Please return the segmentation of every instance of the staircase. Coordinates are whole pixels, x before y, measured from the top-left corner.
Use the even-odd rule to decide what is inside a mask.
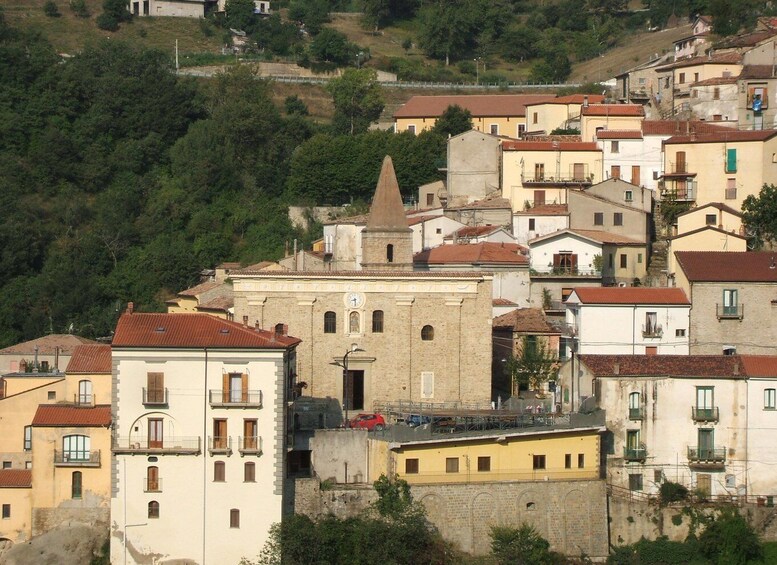
[[[664,223],[659,209],[655,209],[651,217],[651,246],[647,271],[644,283],[644,286],[660,287],[666,287],[668,284],[667,272],[668,246],[668,237],[669,229]]]

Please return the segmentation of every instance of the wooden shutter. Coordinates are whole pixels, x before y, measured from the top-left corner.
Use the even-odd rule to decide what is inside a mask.
[[[632,166],[631,175],[631,183],[637,186],[641,185],[640,184],[640,177],[641,175],[640,170],[640,166]]]
[[[545,191],[543,190],[535,190],[534,193],[534,206],[540,206],[545,204]]]
[[[576,270],[578,265],[578,258],[577,254],[571,254],[570,257],[570,267],[574,270]]]
[[[222,402],[225,403],[229,402],[229,395],[230,377],[229,373],[223,373],[222,378]]]
[[[553,257],[553,267],[558,269],[561,265],[561,255],[559,254],[554,254]]]
[[[243,404],[248,402],[248,375],[244,373],[241,377],[241,383],[242,391],[241,389],[242,400]]]
[[[682,173],[686,172],[686,153],[683,151],[678,151],[676,154],[676,170],[673,172]]]

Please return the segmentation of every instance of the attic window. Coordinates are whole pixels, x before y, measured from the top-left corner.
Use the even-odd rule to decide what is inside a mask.
[[[154,331],[158,333],[162,333],[166,331],[166,330],[164,327],[160,326],[156,328],[155,329]]]
[[[222,334],[229,334],[229,328],[222,328],[218,331]]]

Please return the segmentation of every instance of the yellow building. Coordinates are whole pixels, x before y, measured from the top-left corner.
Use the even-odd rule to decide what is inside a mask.
[[[582,108],[581,115],[581,124],[580,128],[582,140],[590,142],[596,141],[597,133],[602,130],[641,130],[641,124],[645,116],[643,106],[638,104],[591,104]]]
[[[667,272],[671,278],[677,271],[675,252],[686,251],[708,251],[741,252],[747,251],[747,238],[739,233],[727,231],[713,225],[709,225],[682,233],[670,239],[667,254]]]
[[[31,471],[22,469],[2,469],[0,473],[0,550],[9,545],[29,539],[31,528],[30,498],[31,480]]]
[[[736,52],[729,52],[716,55],[695,57],[682,60],[656,68],[656,72],[661,73],[664,77],[664,81],[670,80],[671,84],[673,101],[675,106],[689,97],[691,84],[714,78],[726,78],[738,76],[742,69],[742,56]],[[665,89],[671,85],[664,84]]]
[[[501,182],[503,196],[510,200],[514,213],[545,204],[567,204],[566,192],[568,188],[582,189],[602,180],[602,151],[595,142],[565,141],[505,141],[502,145],[502,177]]]
[[[388,469],[375,469],[370,476],[377,476],[381,473],[394,473],[411,484],[490,482],[503,481],[592,480],[600,478],[600,435],[605,429],[601,427],[523,431],[510,430],[496,431],[483,436],[455,437],[451,434],[440,434],[439,438],[391,443],[388,450]],[[374,458],[375,464],[381,466],[381,459]]]
[[[527,129],[526,120],[526,104],[554,99],[555,95],[520,95],[463,95],[441,96],[414,96],[394,113],[395,129],[397,133],[408,131],[418,133],[431,129],[448,107],[457,105],[471,112],[473,129],[490,134],[517,138]]]
[[[526,104],[526,120],[528,132],[538,134],[549,134],[557,128],[568,129],[579,129],[580,125],[581,112],[584,105],[593,104],[600,104],[605,100],[603,95],[590,95],[576,94],[556,98],[549,100]]]

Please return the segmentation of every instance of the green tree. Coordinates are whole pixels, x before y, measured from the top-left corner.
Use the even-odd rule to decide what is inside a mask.
[[[506,366],[513,383],[513,395],[517,395],[522,388],[528,388],[532,390],[539,390],[541,385],[548,380],[554,378],[558,371],[558,359],[550,350],[543,339],[536,336],[522,336],[518,355],[508,357]]]
[[[226,20],[228,27],[238,30],[245,31],[249,33],[253,31],[255,23],[258,17],[254,12],[254,4],[253,0],[226,0],[225,6]]]
[[[745,565],[750,562],[760,560],[763,556],[763,548],[757,534],[750,524],[734,509],[727,508],[709,524],[699,538],[699,546],[702,554],[717,565]]]
[[[553,553],[549,551],[550,544],[530,525],[524,523],[518,528],[498,526],[492,526],[490,534],[491,538],[491,555],[495,558],[498,565],[551,565],[557,561]]]
[[[332,97],[335,109],[333,120],[333,131],[340,133],[345,133],[352,135],[367,131],[370,124],[377,121],[384,107],[384,101],[381,88],[377,80],[377,73],[371,69],[346,69],[340,77],[330,80],[326,87]]]
[[[61,15],[58,8],[56,3],[52,0],[47,0],[44,5],[43,9],[44,13],[47,17],[60,17]]]
[[[110,31],[116,31],[121,22],[130,21],[132,16],[128,8],[128,0],[103,0],[102,5],[103,11],[98,17],[96,21],[97,25],[102,29]]]
[[[538,83],[561,83],[565,81],[571,73],[571,63],[565,51],[559,48],[558,50],[544,55],[542,59],[533,64],[530,74],[530,81]]]
[[[290,95],[285,98],[284,103],[284,108],[287,115],[294,115],[307,116],[309,113],[308,107],[306,105],[297,95]]]
[[[777,240],[777,186],[764,184],[758,196],[748,195],[742,203],[743,220],[749,235],[754,241],[755,247],[760,247],[765,244],[774,245]]]
[[[358,50],[357,46],[349,42],[346,36],[342,33],[330,28],[325,28],[310,42],[310,52],[314,57],[320,61],[331,62],[343,65],[347,65],[355,60],[355,55]]]
[[[387,24],[390,20],[391,11],[390,10],[390,0],[362,0],[362,5],[363,15],[362,22],[365,27],[376,31]]]
[[[473,44],[477,23],[474,17],[473,0],[433,0],[420,10],[420,18],[421,30],[419,42],[423,50],[431,57],[445,60],[446,66],[450,63],[451,58],[460,58]]]
[[[472,129],[472,119],[471,112],[457,105],[452,105],[447,107],[437,120],[433,128],[433,132],[438,134],[446,138],[450,136],[454,136]]]

